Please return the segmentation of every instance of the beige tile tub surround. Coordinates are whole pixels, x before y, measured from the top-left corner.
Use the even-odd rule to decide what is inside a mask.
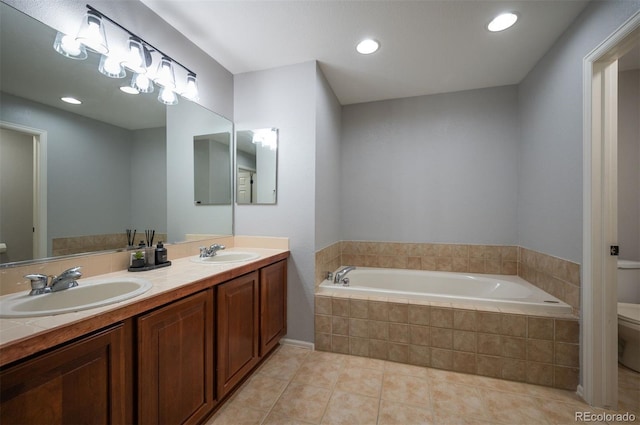
[[[396,299],[370,298],[346,298],[337,293],[320,292],[315,294],[315,346],[317,350],[365,357],[510,380],[573,390],[577,388],[579,371],[579,323],[577,318],[569,315],[565,317],[545,317],[501,312],[496,309],[483,310],[444,304]]]
[[[364,241],[341,241],[316,252],[315,263],[315,281],[316,287],[325,279],[327,271],[334,271],[342,265],[389,268],[493,274],[516,275],[551,294],[572,306],[574,313],[579,314],[580,290],[580,265],[572,262],[517,246],[457,244],[405,243]]]
[[[23,276],[32,273],[39,273],[49,275],[56,275],[69,268],[77,266],[82,266],[83,277],[90,277],[127,269],[129,265],[130,252],[95,253],[64,258],[37,261],[31,264],[0,268],[0,295],[24,291],[28,291],[30,287],[28,280]],[[197,254],[200,246],[219,243],[231,248],[243,248],[289,249],[288,238],[241,236],[215,236],[204,239],[205,235],[199,235],[190,241],[181,243],[165,245],[168,251],[168,259],[172,260]]]

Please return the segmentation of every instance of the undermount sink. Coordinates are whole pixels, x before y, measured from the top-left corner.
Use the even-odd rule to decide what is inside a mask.
[[[52,315],[84,310],[107,305],[119,302],[136,297],[148,291],[152,285],[150,281],[144,279],[128,278],[98,279],[78,279],[79,286],[57,292],[31,296],[26,292],[0,297],[0,318],[25,317],[32,317]]]
[[[255,253],[249,252],[232,251],[226,252],[219,252],[215,256],[209,257],[192,257],[192,261],[197,263],[210,264],[221,264],[239,262],[248,261],[256,259],[260,257],[260,255]]]

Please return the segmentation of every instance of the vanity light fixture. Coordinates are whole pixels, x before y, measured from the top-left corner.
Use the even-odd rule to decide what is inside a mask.
[[[360,54],[366,55],[371,54],[375,52],[379,49],[380,45],[378,41],[371,39],[364,39],[357,44],[356,49]]]
[[[498,32],[503,31],[509,28],[515,24],[518,19],[518,15],[514,13],[508,12],[507,13],[503,13],[497,16],[487,25],[487,29],[491,32]]]
[[[152,81],[147,74],[137,74],[137,73],[133,75],[130,86],[136,90],[141,93],[152,93],[154,90],[154,85]]]
[[[176,94],[173,90],[168,87],[161,87],[159,91],[158,100],[162,103],[166,105],[174,105],[178,103],[177,95]]]
[[[108,53],[109,51],[106,38],[104,26],[102,20],[102,15],[93,10],[88,10],[84,17],[81,25],[76,37],[76,40],[87,47],[99,53],[104,54]]]
[[[181,93],[184,98],[196,102],[199,98],[196,74],[180,63],[91,6],[86,5],[88,10],[84,16],[76,37],[71,36],[58,32],[53,47],[59,53],[68,58],[82,60],[87,58],[87,49],[94,51],[102,55],[98,69],[100,73],[111,78],[124,78],[127,74],[127,70],[132,72],[132,78],[129,86],[120,87],[122,91],[133,94],[154,92],[154,82],[161,88],[158,99],[162,104],[173,105],[178,103],[177,93]],[[105,26],[105,21],[109,22],[115,29],[127,33],[127,44],[119,50],[126,52],[121,55],[109,54]],[[186,81],[181,89],[176,85],[174,66],[182,68],[186,74]],[[153,54],[160,55],[156,73],[151,77],[151,67],[154,61]]]
[[[153,81],[160,86],[171,89],[175,89],[175,75],[172,60],[165,56],[163,56],[157,70],[156,76]]]
[[[126,75],[125,69],[121,64],[120,60],[112,56],[102,54],[100,62],[98,69],[100,73],[108,77],[113,78],[124,78]]]
[[[196,101],[199,100],[197,82],[195,74],[190,73],[187,77],[187,82],[186,89],[181,95],[186,98],[192,101]]]
[[[139,74],[143,74],[147,72],[147,66],[151,64],[151,55],[149,51],[137,37],[130,37],[128,43],[128,49],[126,55],[126,59],[121,63],[124,67],[133,72]]]
[[[58,32],[55,39],[53,48],[59,53],[69,58],[79,60],[83,60],[87,58],[87,54],[85,46],[77,41],[74,37]]]
[[[63,97],[60,99],[64,102],[75,105],[78,105],[82,103],[81,101],[75,98],[71,97]]]

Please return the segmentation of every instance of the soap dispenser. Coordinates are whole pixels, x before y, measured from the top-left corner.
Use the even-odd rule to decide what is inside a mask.
[[[167,261],[167,250],[163,245],[162,241],[159,241],[157,245],[156,244],[155,257],[155,263],[156,265],[166,263]]]

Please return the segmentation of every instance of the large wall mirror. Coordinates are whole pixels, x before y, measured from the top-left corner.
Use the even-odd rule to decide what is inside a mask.
[[[241,204],[275,204],[277,200],[277,171],[278,129],[274,128],[262,128],[264,129],[242,130],[236,132],[236,203]]]
[[[112,79],[98,73],[99,57],[90,51],[87,60],[79,61],[63,57],[52,48],[57,31],[5,4],[0,4],[0,245],[0,265],[5,265],[36,259],[88,252],[121,249],[127,245],[125,229],[137,229],[140,236],[147,229],[156,229],[156,237],[174,244],[196,235],[231,235],[233,230],[231,200],[200,220],[190,220],[182,208],[193,208],[193,154],[189,148],[194,135],[226,133],[228,140],[234,132],[232,122],[194,103],[181,98],[176,106],[166,106],[157,101],[157,93],[131,95],[118,90],[133,78],[129,71],[124,79]],[[73,96],[83,101],[79,106],[61,103],[61,96]],[[188,193],[187,199],[174,199],[172,193]],[[231,161],[231,153],[227,150],[222,161]],[[230,180],[226,191],[232,191]]]

